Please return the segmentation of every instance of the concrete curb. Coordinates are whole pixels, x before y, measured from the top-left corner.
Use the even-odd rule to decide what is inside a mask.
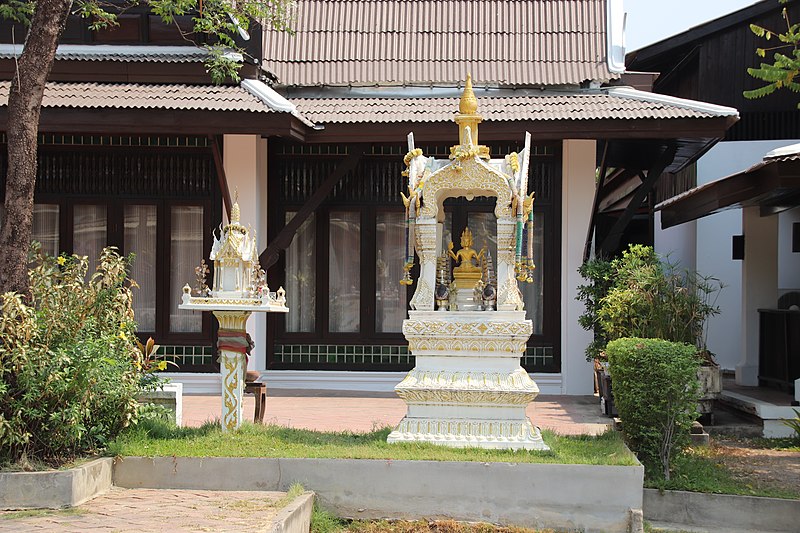
[[[267,533],[309,533],[315,496],[314,492],[306,491],[283,508],[274,519],[272,525],[267,531]]]
[[[54,509],[77,506],[111,489],[113,460],[109,458],[100,458],[71,469],[60,471],[32,472],[16,472],[0,473],[0,510],[45,508]]]
[[[374,460],[158,457],[153,458],[128,457],[115,461],[114,484],[125,488],[245,490],[285,490],[296,481],[316,493],[324,507],[341,516],[360,518],[405,518],[409,519],[448,518],[467,521],[481,521],[530,527],[562,529],[581,529],[587,532],[629,532],[631,519],[642,506],[643,467],[614,466]]]
[[[749,530],[763,532],[778,532],[797,531],[800,523],[800,500],[699,493],[680,491],[660,491],[656,489],[644,489],[643,513],[646,520],[654,522],[713,528],[717,530]]]

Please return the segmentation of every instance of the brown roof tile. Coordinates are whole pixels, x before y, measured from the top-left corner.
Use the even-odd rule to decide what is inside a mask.
[[[265,38],[264,64],[285,86],[407,85],[458,84],[469,71],[477,84],[528,86],[576,84],[586,80],[608,80],[617,76],[609,71],[607,64],[606,0],[299,0],[295,35],[270,31]]]
[[[272,112],[273,110],[248,91],[238,86],[134,84],[68,83],[49,82],[46,86],[42,107],[103,108],[181,109],[194,110]],[[0,81],[0,106],[6,106],[11,81]]]
[[[539,96],[491,97],[478,98],[478,111],[486,121],[511,121],[530,120],[539,121],[562,120],[641,119],[701,118],[713,118],[722,114],[663,102],[626,98],[597,92],[590,94],[546,94]],[[451,121],[458,109],[459,98],[331,98],[318,99],[306,98],[294,98],[298,111],[316,123],[349,123],[434,122]]]

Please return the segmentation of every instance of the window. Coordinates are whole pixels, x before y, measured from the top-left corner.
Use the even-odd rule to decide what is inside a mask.
[[[195,279],[195,268],[205,256],[202,231],[204,219],[203,206],[171,206],[170,236],[170,300],[169,331],[175,333],[191,333],[202,332],[202,313],[178,309],[182,296],[181,286]]]
[[[376,252],[375,269],[376,290],[375,315],[375,330],[379,333],[399,333],[402,329],[402,321],[406,318],[407,300],[407,289],[398,282],[403,277],[403,265],[406,257],[406,250],[404,219],[405,215],[401,212],[382,212],[376,214],[376,237],[375,248]]]
[[[328,267],[329,279],[328,283],[329,299],[328,330],[333,333],[356,332],[360,330],[360,273],[361,268],[360,237],[360,217],[358,212],[349,212],[333,211],[329,217],[329,230]]]
[[[134,290],[133,303],[135,316],[139,330],[146,332],[154,332],[156,328],[156,285],[153,273],[157,271],[158,265],[156,260],[157,252],[157,209],[155,205],[146,205],[133,204],[124,206],[124,250],[128,253],[133,253],[135,257],[132,267],[131,274],[132,279],[140,286]]]
[[[43,251],[52,255],[62,252],[88,256],[89,262],[88,277],[94,273],[101,250],[107,246],[116,246],[123,255],[134,254],[130,276],[139,286],[133,290],[133,306],[139,334],[145,337],[153,336],[159,344],[211,344],[211,321],[204,314],[178,310],[183,284],[195,284],[195,268],[210,250],[210,228],[209,203],[173,205],[172,201],[161,199],[148,202],[117,200],[107,202],[85,203],[63,199],[57,204],[54,200],[35,204],[32,238],[41,242]]]
[[[41,251],[52,256],[56,256],[59,252],[59,216],[60,212],[59,205],[55,204],[35,204],[33,211],[32,240],[37,241],[41,244]]]
[[[286,281],[287,301],[292,303],[289,307],[286,323],[286,332],[315,332],[316,319],[316,233],[315,218],[313,212],[299,228],[286,253]],[[287,224],[294,216],[296,212],[287,212],[285,218]]]
[[[300,227],[277,266],[269,271],[271,287],[285,286],[290,313],[269,318],[272,330],[268,355],[268,368],[380,370],[402,370],[414,364],[401,330],[403,321],[408,315],[408,303],[418,285],[401,286],[406,246],[404,211],[398,195],[404,186],[401,176],[406,146],[372,145],[354,170],[342,178],[328,193],[327,198]],[[559,371],[559,279],[552,274],[559,272],[558,237],[559,226],[557,218],[560,201],[558,150],[552,145],[535,146],[531,157],[530,189],[536,191],[534,245],[534,283],[521,285],[528,318],[532,319],[534,332],[522,362],[530,371]],[[336,169],[350,149],[342,145],[303,145],[279,141],[270,142],[270,243]],[[485,246],[497,268],[496,220],[493,214],[496,198],[477,197],[468,202],[465,198],[448,199],[444,204],[445,218],[442,230],[443,250],[451,240],[458,249],[462,230],[468,225],[473,232],[476,250]],[[424,154],[446,159],[450,145],[422,146]],[[492,146],[493,153],[506,154],[521,149],[517,144]],[[418,257],[411,278],[418,279]]]

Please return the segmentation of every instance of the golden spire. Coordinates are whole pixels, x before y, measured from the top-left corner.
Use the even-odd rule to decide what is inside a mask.
[[[451,148],[451,158],[457,156],[454,154],[463,154],[457,158],[462,159],[476,150],[480,158],[489,159],[489,148],[478,144],[478,125],[482,120],[481,115],[477,113],[478,103],[472,87],[472,83],[471,74],[468,73],[459,106],[459,112],[455,116],[455,121],[458,125],[459,129],[459,146],[455,146]],[[471,144],[473,148],[466,148]]]
[[[231,225],[239,225],[240,221],[240,208],[238,204],[238,187],[234,194],[234,202],[231,211]]]
[[[475,114],[477,110],[477,100],[474,94],[472,86],[471,74],[468,72],[464,90],[459,105],[459,111],[461,114],[470,115]]]

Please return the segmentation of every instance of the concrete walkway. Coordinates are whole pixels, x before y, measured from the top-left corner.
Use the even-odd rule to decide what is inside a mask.
[[[256,492],[232,491],[127,489],[113,487],[109,492],[73,509],[46,511],[0,512],[0,532],[44,531],[53,532],[75,532],[98,531],[133,532],[266,531],[280,510],[281,499],[286,493],[262,491]]]
[[[275,389],[268,390],[266,413],[263,422],[283,426],[324,431],[341,431],[366,432],[387,426],[395,427],[406,413],[406,404],[393,393],[358,393],[346,391],[318,391]],[[534,425],[566,435],[589,434],[594,435],[604,433],[611,426],[611,419],[601,415],[597,397],[592,396],[541,396],[528,406],[527,413]],[[218,420],[221,415],[221,401],[219,396],[183,395],[183,423],[187,426],[197,427],[207,421]],[[246,420],[252,420],[254,411],[254,397],[246,394],[244,416]]]

